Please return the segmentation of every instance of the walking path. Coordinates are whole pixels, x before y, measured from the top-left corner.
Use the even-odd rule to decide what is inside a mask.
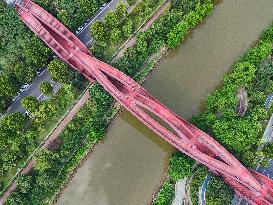
[[[209,172],[205,179],[202,185],[202,187],[201,185],[199,192],[200,190],[199,201],[201,205],[205,205],[206,204],[205,195],[206,190],[207,186],[209,183],[210,178],[210,174]]]
[[[185,187],[186,189],[186,184],[187,178],[184,178],[184,179],[177,181],[175,185],[175,197],[172,203],[172,205],[183,205],[184,200],[185,202],[186,196],[187,198]]]
[[[273,94],[271,94],[267,96],[265,103],[266,108],[269,108],[272,103],[273,98]]]

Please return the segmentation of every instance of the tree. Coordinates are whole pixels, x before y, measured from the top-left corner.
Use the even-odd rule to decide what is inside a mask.
[[[0,92],[2,96],[11,97],[15,95],[16,95],[18,87],[18,86],[12,77],[10,77],[6,75],[1,73],[0,76]]]
[[[178,24],[168,33],[167,37],[168,37],[167,43],[170,48],[174,48],[179,45],[182,40],[187,36],[189,28],[190,28],[188,23],[187,22],[183,22]]]
[[[115,11],[116,15],[118,18],[119,22],[120,22],[125,18],[129,15],[128,14],[125,4],[120,2],[117,6]]]
[[[123,34],[125,37],[130,37],[132,33],[133,29],[133,21],[130,19],[129,19],[122,28]]]
[[[206,192],[206,204],[211,205],[229,205],[234,197],[234,191],[227,185],[224,182],[220,177],[212,176],[207,187]]]
[[[24,98],[21,103],[22,103],[22,105],[24,108],[32,113],[34,113],[38,110],[39,106],[39,102],[36,97],[32,96],[28,96]]]
[[[42,126],[47,120],[54,116],[54,115],[57,111],[58,108],[55,102],[54,103],[54,99],[49,99],[51,100],[44,101],[40,104],[39,109],[36,113],[35,118],[36,116],[35,121],[38,125],[38,126]]]
[[[252,64],[248,62],[242,62],[235,64],[233,72],[230,74],[225,76],[224,79],[225,84],[227,84],[239,86],[246,86],[251,83],[254,79],[255,77],[256,67]]]
[[[48,70],[52,80],[60,83],[73,85],[74,86],[79,89],[80,89],[84,86],[86,82],[81,74],[75,71],[70,68],[64,63],[62,61],[58,60],[54,59],[56,60],[51,61],[48,66]]]
[[[92,37],[98,42],[103,41],[101,42],[105,42],[106,40],[106,32],[104,23],[99,21],[97,21],[91,25],[91,31],[90,29]]]
[[[103,59],[105,52],[106,47],[107,49],[107,43],[105,42],[99,41],[95,41],[93,45],[90,49],[91,51],[94,56],[100,59]]]
[[[137,52],[144,56],[148,55],[147,54],[147,44],[146,40],[145,35],[144,33],[141,33],[137,36],[136,47]]]
[[[47,156],[50,151],[46,149],[43,150],[36,155],[36,162],[37,162],[35,166],[36,169],[42,171],[44,171],[50,168],[51,168],[50,161],[49,161]]]
[[[105,21],[106,27],[112,29],[117,28],[118,24],[119,24],[119,20],[118,17],[115,12],[111,11],[110,11],[106,14],[105,19]]]
[[[167,205],[171,204],[175,194],[175,190],[173,185],[170,180],[166,180],[162,186],[158,195],[156,199],[153,203],[153,205]]]
[[[194,164],[196,162],[184,154],[180,152],[175,152],[171,157],[169,163],[170,163],[169,168],[169,174],[171,179],[175,181],[182,179],[191,175],[192,173],[192,167]]]
[[[121,31],[119,29],[115,28],[111,31],[110,39],[111,37],[111,42],[114,44],[119,43],[122,39]]]
[[[33,180],[32,176],[27,176],[21,175],[18,181],[18,187],[21,193],[28,193],[32,187]]]
[[[53,86],[48,82],[43,82],[39,85],[41,86],[39,87],[41,92],[45,95],[50,96],[54,95],[53,94]]]
[[[41,149],[43,150],[39,151],[35,157],[36,165],[35,164],[35,169],[42,172],[48,169],[53,168],[55,162],[58,156],[58,154],[51,151],[47,149]]]
[[[135,2],[136,4],[136,0],[127,0],[127,2],[130,6],[134,4]]]
[[[48,65],[48,70],[52,80],[57,82],[66,84],[69,83],[69,82],[71,78],[71,72],[66,64],[59,60],[52,60]]]
[[[16,132],[18,132],[22,131],[26,124],[26,119],[27,117],[21,113],[12,113],[3,118],[0,123],[2,125],[0,126],[5,126],[7,128]]]
[[[98,8],[98,2],[95,0],[79,0],[80,7],[83,11],[85,17],[89,17],[95,14]]]
[[[267,144],[263,147],[262,152],[263,157],[273,159],[273,143],[269,143]]]

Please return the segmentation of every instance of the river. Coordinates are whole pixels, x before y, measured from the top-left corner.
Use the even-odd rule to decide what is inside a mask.
[[[228,72],[233,62],[251,46],[261,33],[273,20],[273,0],[223,0],[215,8],[213,14],[209,17],[196,29],[190,35],[182,45],[176,49],[169,52],[168,56],[162,61],[154,73],[143,86],[163,103],[187,120],[199,111],[208,93],[221,84],[224,73]],[[58,201],[58,205],[144,205],[150,202],[153,193],[158,187],[163,174],[166,170],[168,157],[173,148],[148,129],[125,110],[120,115],[110,126],[105,140],[97,146],[92,154],[75,176]]]

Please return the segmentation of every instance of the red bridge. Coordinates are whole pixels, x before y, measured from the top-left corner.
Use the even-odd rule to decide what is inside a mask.
[[[8,0],[8,2],[16,6],[19,16],[25,24],[47,44],[61,59],[83,75],[91,82],[98,81],[110,94],[116,100],[141,121],[160,136],[179,150],[192,158],[208,167],[212,171],[223,178],[226,183],[233,187],[237,194],[247,200],[252,204],[265,205],[273,204],[273,181],[267,177],[255,171],[246,168],[222,146],[211,137],[202,131],[192,125],[163,105],[132,79],[113,67],[93,57],[89,51],[77,38],[73,33],[46,11],[36,4],[28,0]],[[149,113],[153,113],[170,126],[172,130],[166,128],[153,118]]]

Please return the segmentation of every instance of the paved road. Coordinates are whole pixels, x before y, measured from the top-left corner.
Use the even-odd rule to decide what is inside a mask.
[[[28,89],[20,94],[20,96],[17,101],[16,101],[10,105],[6,113],[8,114],[14,112],[20,112],[24,113],[26,110],[22,107],[21,102],[24,97],[29,96],[33,96],[38,98],[38,100],[43,100],[47,98],[40,93],[39,88],[39,86],[41,82],[45,81],[49,81],[53,85],[55,93],[61,86],[61,85],[51,80],[50,76],[46,68],[41,74],[34,79],[32,84],[31,85]],[[90,25],[96,21],[97,20],[103,20],[107,12],[111,10],[114,10],[120,1],[120,0],[113,0],[106,5],[102,10],[98,11],[98,13],[92,19],[88,25],[85,25],[84,29],[78,34],[79,39],[87,46],[89,46],[92,42],[90,34]],[[127,0],[122,0],[125,4],[126,5],[128,5],[126,1]],[[131,7],[127,9],[129,11],[133,8]]]

